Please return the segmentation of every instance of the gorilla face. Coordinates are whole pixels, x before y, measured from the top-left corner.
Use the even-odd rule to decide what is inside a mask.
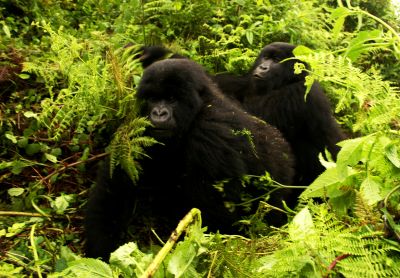
[[[204,88],[203,87],[201,81],[202,72],[192,64],[182,59],[169,59],[153,63],[145,70],[138,91],[137,96],[138,100],[142,102],[142,115],[148,117],[154,127],[150,131],[151,135],[157,139],[179,137],[189,129],[196,116],[203,104],[201,97]]]
[[[295,46],[285,43],[278,42],[270,44],[263,48],[260,54],[256,60],[251,71],[251,77],[258,86],[267,87],[271,89],[279,88],[283,85],[298,81],[302,78],[298,75],[294,74],[294,64],[298,61],[294,60],[290,60],[283,62],[282,61],[293,56],[292,52]]]

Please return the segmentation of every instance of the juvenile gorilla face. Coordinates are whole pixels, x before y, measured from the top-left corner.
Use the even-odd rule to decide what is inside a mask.
[[[201,80],[204,73],[194,64],[189,61],[181,59],[169,59],[156,62],[151,65],[145,70],[139,86],[137,96],[139,101],[143,102],[141,112],[143,116],[147,116],[153,125],[153,127],[150,131],[151,135],[158,139],[164,139],[179,136],[186,132],[202,106],[203,102],[201,96],[203,89]]]
[[[260,84],[267,85],[272,89],[277,88],[285,84],[291,83],[293,81],[297,81],[299,78],[294,74],[293,69],[295,62],[294,60],[286,61],[282,63],[280,62],[285,59],[293,56],[292,52],[295,46],[285,43],[278,42],[276,43],[272,43],[263,48],[260,54],[256,60],[252,70],[251,71],[251,75],[256,84]]]

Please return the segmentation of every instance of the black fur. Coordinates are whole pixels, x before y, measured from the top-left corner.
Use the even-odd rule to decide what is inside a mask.
[[[186,58],[186,57],[176,53],[172,53],[171,50],[168,49],[162,46],[155,45],[153,46],[145,46],[141,47],[141,54],[138,58],[144,68],[148,67],[149,66],[154,62],[168,58]]]
[[[325,148],[330,152],[335,160],[339,147],[335,144],[345,138],[332,114],[329,101],[323,91],[318,82],[315,82],[305,101],[305,74],[294,74],[294,68],[295,60],[281,61],[287,58],[293,57],[294,45],[280,42],[275,42],[264,47],[247,75],[243,76],[235,76],[227,74],[215,75],[213,79],[224,93],[240,101],[246,110],[279,129],[291,145],[297,161],[295,183],[302,185],[309,185],[324,169],[318,158],[319,153],[324,153]]]
[[[148,132],[163,144],[157,144],[147,150],[150,158],[140,161],[142,173],[138,184],[134,185],[119,167],[110,179],[106,163],[101,167],[97,183],[90,196],[85,224],[87,239],[87,256],[107,258],[110,252],[124,242],[123,235],[130,220],[137,221],[138,217],[143,215],[160,219],[167,219],[174,226],[191,207],[198,207],[202,212],[204,224],[214,231],[230,232],[236,231],[231,225],[256,209],[256,203],[249,212],[240,206],[227,208],[226,202],[241,203],[243,194],[250,196],[259,196],[265,191],[252,186],[243,187],[239,178],[246,174],[261,175],[267,170],[275,180],[285,184],[291,184],[294,173],[293,168],[293,161],[289,145],[283,138],[278,130],[254,117],[250,116],[223,95],[219,91],[199,65],[187,59],[169,59],[156,62],[146,68],[138,89],[137,97],[142,103],[142,116],[148,116],[154,126]],[[278,206],[288,193],[278,191],[273,197],[272,202]],[[223,193],[212,185],[224,180]],[[243,134],[246,130],[251,132],[251,139]],[[281,219],[266,219],[272,222],[282,222]]]

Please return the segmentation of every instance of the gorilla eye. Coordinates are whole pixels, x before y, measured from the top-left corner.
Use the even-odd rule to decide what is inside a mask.
[[[175,102],[176,100],[176,98],[174,96],[170,95],[168,96],[166,96],[165,99],[167,102]]]

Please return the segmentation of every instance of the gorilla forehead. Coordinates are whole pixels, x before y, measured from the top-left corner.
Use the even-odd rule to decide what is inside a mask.
[[[154,63],[145,70],[142,78],[144,82],[166,83],[170,84],[171,82],[175,83],[180,82],[185,83],[189,82],[193,83],[196,79],[198,84],[205,77],[205,73],[201,66],[192,61],[185,59],[165,59]]]
[[[141,98],[156,97],[164,98],[165,97],[174,96],[185,97],[185,98],[193,96],[193,92],[199,92],[210,82],[205,72],[201,66],[192,61],[185,59],[165,59],[167,60],[157,61],[146,68],[143,74],[142,79],[139,85],[137,97]]]
[[[289,57],[293,56],[293,50],[294,50],[296,46],[293,45],[288,43],[282,42],[276,42],[269,44],[264,47],[261,52],[263,54],[280,54],[280,55],[285,57]]]

